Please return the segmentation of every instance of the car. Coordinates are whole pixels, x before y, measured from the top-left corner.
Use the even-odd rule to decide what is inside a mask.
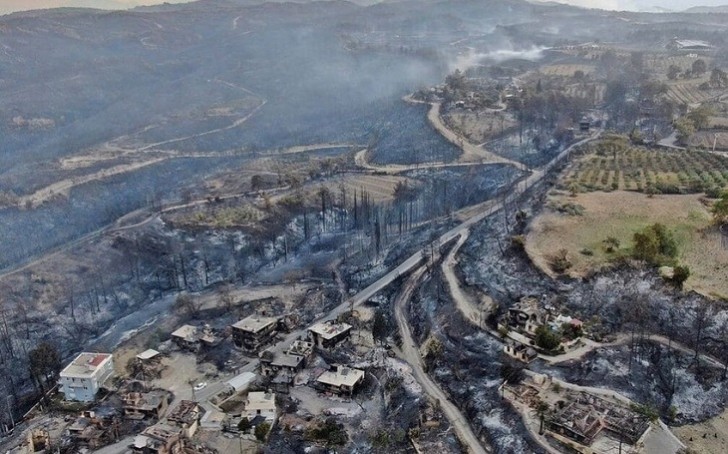
[[[197,391],[204,389],[207,385],[207,383],[205,382],[201,382],[199,383],[198,383],[194,386],[194,390]]]

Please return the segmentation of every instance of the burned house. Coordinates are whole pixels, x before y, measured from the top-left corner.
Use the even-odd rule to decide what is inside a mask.
[[[145,419],[161,419],[164,415],[168,407],[169,399],[169,394],[165,391],[153,391],[145,393],[133,392],[128,393],[122,397],[122,401],[124,416],[129,419],[134,419],[138,420]]]
[[[295,375],[305,367],[305,362],[304,357],[287,353],[266,351],[260,358],[260,370],[262,375],[269,377],[282,376],[286,377],[288,382],[292,382]]]
[[[271,342],[279,330],[280,318],[276,317],[267,317],[256,315],[252,315],[232,325],[232,335],[235,346],[251,352],[255,352],[259,351],[261,347]]]
[[[359,385],[363,382],[365,374],[363,370],[356,369],[342,366],[333,366],[332,370],[322,373],[316,380],[316,387],[325,392],[330,392],[338,395],[351,397],[354,393]]]
[[[313,354],[313,343],[301,340],[295,340],[285,352],[279,352],[267,351],[262,354],[260,358],[260,366],[261,374],[268,377],[274,377],[275,384],[280,385],[282,393],[287,391],[287,386],[293,383],[296,374],[305,368],[307,363],[311,358]]]
[[[175,344],[182,349],[188,350],[196,353],[202,347],[213,347],[219,344],[220,340],[213,332],[210,326],[206,325],[200,328],[190,325],[184,325],[171,334],[172,339]]]
[[[504,346],[504,352],[511,357],[522,362],[529,363],[537,358],[538,354],[535,349],[520,343],[515,342],[509,339]]]
[[[136,436],[133,443],[130,447],[132,453],[137,454],[183,454],[183,442],[182,444],[183,430],[179,427],[163,424],[157,424],[147,428],[142,434]]]
[[[91,411],[85,411],[74,422],[68,429],[69,436],[77,445],[87,447],[94,450],[102,447],[108,444],[115,439],[118,431],[118,421],[114,411],[98,413]]]
[[[607,400],[593,394],[579,393],[566,401],[562,401],[559,407],[545,422],[546,428],[553,433],[563,436],[585,446],[591,446],[600,435],[611,435],[615,438],[635,446],[647,431],[650,425],[650,421],[645,415],[638,413],[626,406],[613,401]]]
[[[349,337],[352,326],[346,323],[337,323],[333,321],[328,321],[324,322],[320,322],[309,328],[309,335],[316,348],[329,349],[334,347]]]
[[[183,430],[184,435],[189,438],[192,438],[196,432],[199,426],[199,421],[202,410],[198,403],[193,401],[183,400],[168,414],[167,419],[169,425],[178,427]]]
[[[549,321],[549,313],[540,307],[538,299],[531,297],[524,298],[509,309],[503,320],[501,322],[500,327],[504,327],[510,330],[514,330],[530,337],[535,337],[536,329]]]

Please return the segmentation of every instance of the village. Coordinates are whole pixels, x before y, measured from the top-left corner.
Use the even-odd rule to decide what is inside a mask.
[[[254,313],[233,324],[216,329],[203,322],[181,325],[155,348],[117,353],[81,353],[61,371],[56,395],[49,395],[50,402],[41,403],[37,416],[43,423],[27,431],[25,439],[10,454],[44,452],[83,452],[151,454],[258,452],[276,425],[299,432],[314,445],[331,446],[347,432],[334,421],[351,419],[374,400],[372,381],[379,381],[370,371],[372,367],[383,367],[415,387],[413,378],[388,344],[374,342],[372,308],[363,307],[332,320],[318,321],[304,329],[296,326],[295,318],[286,314]],[[525,369],[533,361],[557,362],[577,358],[600,344],[589,338],[588,325],[535,296],[528,296],[505,312],[490,334],[503,342],[503,356],[518,364],[500,387],[502,399],[520,413],[533,437],[545,446],[567,446],[570,452],[595,453],[616,452],[617,447],[626,453],[654,452],[655,446],[664,446],[664,452],[677,452],[681,444],[656,416],[618,393],[583,388]],[[437,446],[422,433],[442,425],[436,403],[432,402],[422,409],[417,437],[409,436],[412,446]],[[218,368],[208,359],[226,348],[230,354]],[[309,435],[318,428],[321,432],[318,438]],[[323,433],[328,424],[334,429],[329,433]]]

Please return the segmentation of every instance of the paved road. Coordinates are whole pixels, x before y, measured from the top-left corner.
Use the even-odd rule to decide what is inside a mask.
[[[475,454],[483,454],[490,452],[484,448],[470,426],[469,422],[456,406],[450,401],[448,397],[436,383],[430,378],[425,370],[420,352],[413,339],[406,316],[406,306],[414,291],[420,283],[427,267],[421,266],[408,279],[394,302],[395,316],[399,330],[402,335],[402,346],[399,355],[412,366],[414,376],[422,387],[424,392],[437,402],[442,410],[451,422],[452,426],[461,442],[468,446],[468,452]]]

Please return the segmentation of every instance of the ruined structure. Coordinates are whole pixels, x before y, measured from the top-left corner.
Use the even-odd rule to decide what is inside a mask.
[[[238,347],[253,352],[259,351],[261,347],[271,342],[278,331],[279,323],[280,319],[276,317],[265,317],[257,315],[252,315],[232,325],[233,342]]]

